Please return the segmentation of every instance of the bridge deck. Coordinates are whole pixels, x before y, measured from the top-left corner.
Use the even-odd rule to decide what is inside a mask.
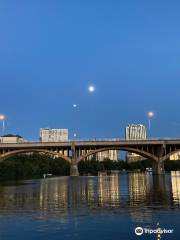
[[[88,147],[92,146],[93,147],[98,146],[96,147],[104,146],[108,147],[109,146],[115,146],[113,147],[120,146],[118,147],[127,146],[136,146],[143,145],[141,146],[150,145],[164,145],[162,144],[169,145],[180,145],[180,139],[172,139],[174,140],[166,139],[168,140],[163,139],[161,140],[143,140],[139,141],[125,140],[108,140],[110,141],[104,140],[97,141],[99,140],[79,141],[57,142],[37,142],[17,143],[0,143],[0,149],[7,148],[34,148],[41,147],[39,148],[46,147],[56,147],[69,148],[73,145],[71,144],[75,144],[76,147]]]

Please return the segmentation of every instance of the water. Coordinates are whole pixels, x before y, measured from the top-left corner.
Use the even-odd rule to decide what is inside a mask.
[[[163,234],[161,239],[180,239],[180,172],[172,172],[163,176],[155,177],[148,173],[115,174],[109,176],[87,177],[62,177],[37,180],[31,180],[8,184],[0,186],[0,240],[23,239],[53,240],[57,239],[70,240],[103,240],[120,239],[124,240],[128,239],[157,239],[157,234],[145,234],[138,236],[133,232],[137,226],[154,229],[159,221],[161,228],[166,228],[175,230],[172,234]]]

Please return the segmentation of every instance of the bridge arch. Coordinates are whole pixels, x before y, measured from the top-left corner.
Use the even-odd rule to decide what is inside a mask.
[[[33,152],[34,153],[36,152],[41,153],[39,152],[45,153],[49,153],[49,154],[57,156],[62,158],[70,163],[71,163],[71,159],[68,157],[62,154],[60,154],[56,152],[45,149],[24,149],[20,150],[16,150],[8,152],[5,153],[0,155],[0,162],[1,162],[7,159],[7,158],[15,156],[22,153],[29,153]]]
[[[129,152],[139,154],[141,156],[146,158],[157,162],[158,160],[158,158],[152,154],[143,150],[131,148],[129,147],[110,147],[106,148],[101,148],[94,150],[89,151],[88,153],[81,156],[77,159],[77,163],[78,163],[82,160],[83,160],[87,157],[95,154],[99,152],[102,152],[112,150],[120,150]]]

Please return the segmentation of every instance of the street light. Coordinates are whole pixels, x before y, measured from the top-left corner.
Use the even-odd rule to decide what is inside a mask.
[[[148,128],[149,136],[150,136],[151,122],[151,120],[154,116],[154,112],[153,111],[149,111],[147,114],[148,118]]]
[[[91,84],[88,88],[89,92],[91,92],[91,93],[95,91],[95,87],[92,85]]]
[[[1,114],[0,115],[0,121],[2,121],[2,137],[4,135],[5,123],[5,115]]]

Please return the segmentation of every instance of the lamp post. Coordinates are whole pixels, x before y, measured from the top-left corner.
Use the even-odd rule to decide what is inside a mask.
[[[77,116],[76,118],[76,113],[78,106],[78,105],[74,103],[73,106],[73,108],[75,112],[74,116],[75,120],[74,118],[75,123],[75,127],[73,137],[76,138],[77,136],[77,132],[76,134],[77,129],[76,122],[77,118],[76,120]]]
[[[5,125],[5,115],[1,114],[0,117],[0,121],[2,121],[2,137],[4,135]]]
[[[150,137],[151,122],[151,120],[154,116],[154,112],[153,111],[149,111],[147,114],[148,118],[148,131]]]

